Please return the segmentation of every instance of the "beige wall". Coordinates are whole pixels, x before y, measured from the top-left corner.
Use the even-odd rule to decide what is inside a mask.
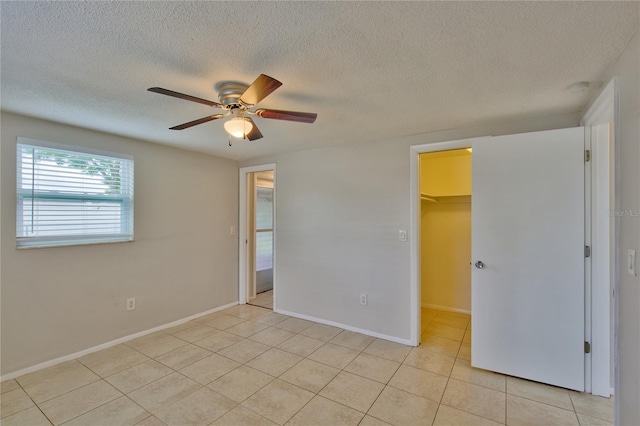
[[[2,112],[1,131],[1,285],[2,375],[217,307],[237,300],[237,237],[229,235],[229,226],[237,226],[238,184],[238,164],[233,161]],[[135,159],[135,242],[126,243],[17,250],[15,246],[15,164],[16,136],[21,136],[133,155]],[[127,297],[135,297],[137,306],[134,311],[125,311]]]
[[[618,225],[618,251],[620,258],[618,269],[619,278],[617,293],[618,364],[617,373],[616,402],[617,424],[624,425],[640,425],[640,405],[638,401],[640,390],[640,281],[638,276],[632,277],[626,273],[626,255],[628,249],[634,249],[640,254],[640,219],[636,214],[620,215]],[[621,211],[635,212],[640,211],[640,33],[636,33],[625,50],[602,81],[607,82],[614,76],[618,77],[620,98],[617,135],[616,139],[618,175],[616,181],[619,193],[619,207]]]
[[[472,154],[466,149],[458,149],[439,152],[420,154],[420,192],[431,197],[450,196],[466,196],[471,195],[472,183]]]
[[[460,197],[463,199],[450,202],[441,199],[438,203],[422,201],[422,242],[421,259],[422,281],[422,305],[426,306],[471,312],[471,202],[470,197]]]
[[[471,312],[471,219],[472,153],[465,149],[420,154],[420,192],[427,195],[431,199],[421,201],[421,294],[423,306]]]

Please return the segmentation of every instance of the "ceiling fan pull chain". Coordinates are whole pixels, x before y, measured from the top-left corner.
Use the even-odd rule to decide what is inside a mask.
[[[228,144],[231,148],[232,144],[231,139],[229,138]]]

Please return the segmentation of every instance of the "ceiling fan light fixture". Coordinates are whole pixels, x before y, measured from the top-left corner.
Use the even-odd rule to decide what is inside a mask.
[[[244,117],[234,117],[224,123],[224,127],[227,132],[232,136],[238,138],[244,138],[253,130],[253,126],[250,120]]]

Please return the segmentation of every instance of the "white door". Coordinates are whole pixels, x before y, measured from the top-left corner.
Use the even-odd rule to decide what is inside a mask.
[[[584,128],[558,130],[496,137],[473,143],[472,251],[472,366],[576,390],[584,390],[584,269],[585,265],[584,234]]]

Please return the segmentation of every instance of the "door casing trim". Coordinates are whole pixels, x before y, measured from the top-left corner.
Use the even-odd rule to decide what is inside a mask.
[[[248,226],[247,222],[248,218],[247,187],[247,178],[250,173],[265,171],[273,171],[273,276],[273,311],[277,313],[276,306],[277,302],[276,269],[276,222],[276,193],[277,189],[276,180],[276,163],[270,163],[261,165],[239,168],[239,213],[238,236],[238,257],[239,261],[238,278],[238,304],[246,304],[248,301],[247,282],[248,266],[248,248],[246,242],[248,238]]]

